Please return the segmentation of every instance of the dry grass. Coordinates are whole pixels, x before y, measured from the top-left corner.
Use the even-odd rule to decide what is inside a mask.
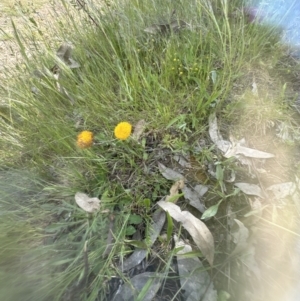
[[[33,0],[29,1],[25,0],[14,1],[8,0],[2,0],[0,5],[0,9],[1,13],[0,17],[15,16],[17,13],[17,9],[16,7],[21,5],[24,9],[26,9],[30,10],[34,8],[34,9],[38,9],[42,6],[47,3],[49,3],[49,1],[45,0]]]

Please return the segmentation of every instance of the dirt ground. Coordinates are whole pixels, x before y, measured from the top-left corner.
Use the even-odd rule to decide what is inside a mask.
[[[33,19],[37,23],[38,27],[43,33],[43,37],[37,35],[37,40],[48,38],[52,39],[53,37],[47,35],[48,32],[55,28],[57,21],[57,16],[62,13],[61,3],[57,1],[54,3],[45,2],[45,0],[35,0],[31,3],[24,2],[24,6],[14,6],[10,0],[2,0],[5,2],[0,3],[0,78],[5,76],[5,68],[10,70],[18,63],[22,62],[19,46],[14,37],[14,32],[12,22],[13,21],[18,30],[22,31],[28,24],[26,24],[25,16]],[[33,46],[29,45],[25,50],[29,57],[31,52],[34,51]]]

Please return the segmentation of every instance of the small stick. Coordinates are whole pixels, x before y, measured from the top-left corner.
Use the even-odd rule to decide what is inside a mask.
[[[76,1],[76,2],[80,7],[80,8],[84,10],[84,11],[95,25],[98,27],[99,27],[99,25],[91,15],[89,11],[88,10],[87,8],[86,10],[86,5],[85,1],[79,0]]]

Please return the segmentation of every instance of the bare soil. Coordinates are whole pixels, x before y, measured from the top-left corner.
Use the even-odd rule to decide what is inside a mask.
[[[38,43],[45,39],[56,39],[59,37],[53,37],[53,30],[57,25],[58,17],[62,15],[63,9],[59,2],[49,4],[49,3],[41,4],[38,8],[30,7],[23,7],[24,11],[18,11],[10,6],[11,10],[4,4],[0,4],[0,78],[5,76],[5,70],[12,70],[17,64],[22,62],[22,59],[19,46],[14,36],[14,32],[12,22],[15,24],[18,31],[22,32],[22,30],[28,28],[28,19],[25,17],[29,17],[36,22],[37,26],[36,42]],[[32,45],[29,42],[29,45],[25,45],[25,51],[29,57],[34,50]],[[38,28],[43,34],[44,35],[38,35]]]

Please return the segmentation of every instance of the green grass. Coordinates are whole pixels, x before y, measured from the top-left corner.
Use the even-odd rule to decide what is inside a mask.
[[[4,180],[1,190],[1,225],[0,263],[8,272],[0,275],[19,289],[12,291],[8,283],[2,295],[7,296],[6,300],[15,300],[23,296],[23,300],[68,300],[67,296],[81,300],[104,300],[110,277],[120,274],[115,263],[124,258],[131,250],[126,233],[134,228],[128,221],[133,213],[143,218],[143,231],[148,231],[155,202],[168,194],[172,183],[163,178],[156,167],[159,161],[172,167],[172,155],[177,154],[191,154],[193,158],[192,167],[188,174],[192,183],[206,182],[213,189],[208,198],[207,207],[218,202],[222,191],[224,199],[220,207],[220,216],[208,222],[209,227],[213,225],[226,233],[226,208],[228,204],[223,192],[223,181],[211,180],[202,166],[218,161],[224,173],[241,168],[218,154],[208,139],[208,116],[215,111],[220,115],[222,131],[228,137],[231,132],[237,136],[246,137],[256,146],[273,122],[287,122],[293,130],[297,126],[285,101],[287,97],[294,98],[296,94],[290,86],[285,87],[285,70],[280,64],[285,54],[276,30],[267,26],[247,23],[237,1],[228,8],[223,1],[217,1],[213,10],[203,2],[193,1],[188,6],[182,1],[165,1],[130,1],[130,5],[119,1],[103,5],[102,9],[92,13],[79,12],[62,1],[66,10],[63,19],[58,19],[58,28],[50,28],[44,38],[34,22],[28,22],[28,27],[20,31],[15,23],[15,37],[24,55],[24,62],[14,70],[7,70],[7,79],[1,85],[2,100],[0,125],[1,161]],[[115,140],[113,133],[115,126],[122,121],[129,121],[133,126],[141,119],[146,120],[146,128],[139,143],[131,138],[125,141]],[[153,24],[169,21],[175,8],[175,17],[192,25],[177,33],[151,35],[143,30]],[[79,190],[102,200],[100,213],[88,217],[75,203],[74,195]],[[71,69],[55,59],[55,51],[60,45],[60,41],[71,41],[74,46],[73,58],[82,66],[77,69]],[[56,62],[61,69],[60,85],[66,89],[72,100],[58,90],[56,81],[51,77],[38,78],[33,75],[35,70],[51,69]],[[76,147],[76,137],[82,130],[91,130],[95,136],[95,144],[86,150]],[[250,210],[247,198],[240,195],[230,198],[233,207],[240,216]],[[114,245],[108,257],[101,256],[105,250],[111,215],[114,217]],[[84,278],[84,245],[88,245],[89,276],[86,290],[74,287]],[[174,255],[168,245],[160,256],[167,269]],[[218,265],[227,255],[221,242],[217,248],[216,272]],[[259,87],[261,97],[256,99],[250,92],[254,78]],[[29,57],[25,49],[28,42],[33,42],[36,35],[35,51]],[[225,275],[217,289],[234,290],[234,285],[225,287]],[[200,140],[207,142],[200,153],[194,150]],[[19,173],[19,169],[28,170],[29,174]],[[288,150],[299,145],[297,140]],[[22,190],[14,194],[15,186]],[[55,44],[50,40],[55,37]]]

